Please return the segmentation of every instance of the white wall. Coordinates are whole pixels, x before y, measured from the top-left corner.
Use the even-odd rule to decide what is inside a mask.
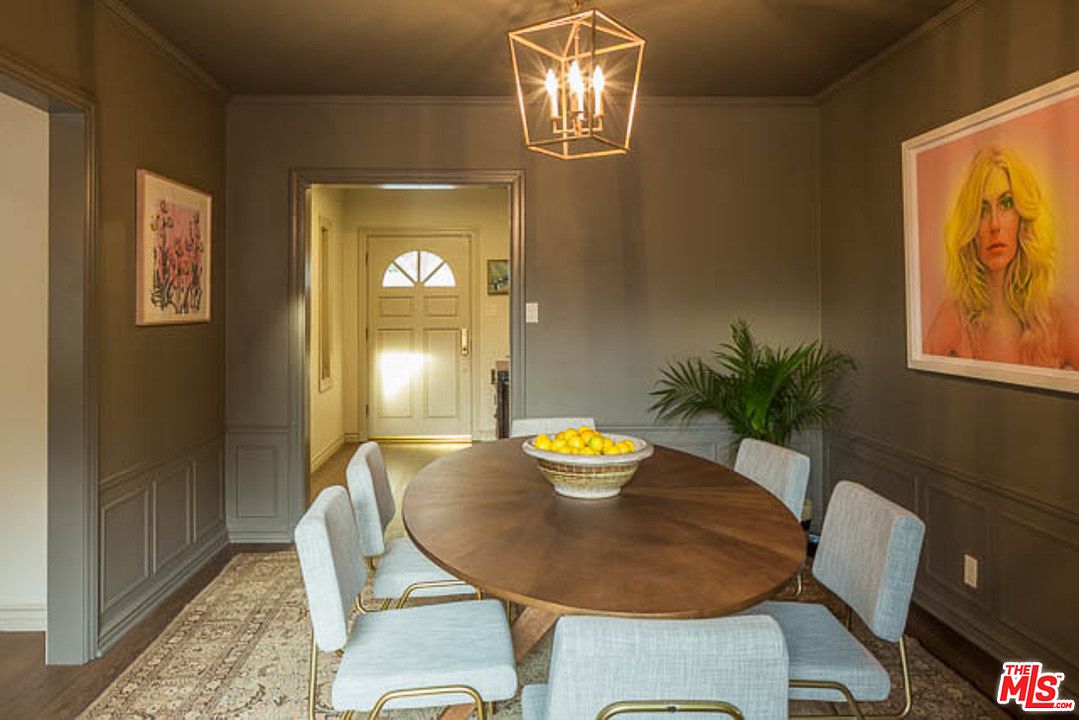
[[[0,93],[0,218],[4,218],[0,235],[0,266],[8,269],[0,286],[0,308],[4,308],[4,348],[0,355],[0,497],[0,613],[0,630],[44,630],[46,601],[47,479],[48,181],[48,114]]]
[[[311,237],[311,333],[309,351],[310,413],[310,460],[312,469],[316,468],[341,446],[345,438],[344,415],[345,382],[343,370],[344,322],[345,308],[342,298],[343,279],[342,270],[342,254],[346,235],[341,190],[329,188],[316,188],[312,190]],[[330,285],[332,338],[331,345],[331,384],[323,390],[320,383],[319,349],[322,334],[325,330],[320,323],[321,285],[328,281]],[[321,274],[321,229],[324,225],[329,228],[331,253],[330,276],[325,278]]]
[[[357,187],[344,190],[343,204],[349,237],[358,239],[362,230],[425,229],[473,229],[472,303],[474,324],[472,347],[472,398],[474,438],[493,439],[495,434],[493,386],[488,383],[495,360],[509,357],[509,295],[489,296],[486,291],[487,259],[508,259],[510,246],[510,201],[508,188],[477,186],[443,190],[388,190],[375,187]],[[367,366],[362,334],[365,323],[365,286],[349,291],[350,278],[346,275],[346,295],[359,298],[353,315],[346,317],[346,388],[356,388],[345,397],[345,425],[348,436],[366,436],[364,409],[367,391]],[[357,278],[366,278],[359,263],[362,256],[356,242],[349,240],[352,249],[345,249],[346,272]]]

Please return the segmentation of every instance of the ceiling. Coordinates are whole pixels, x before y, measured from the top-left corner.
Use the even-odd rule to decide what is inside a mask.
[[[235,94],[323,94],[471,96],[510,95],[513,91],[505,31],[569,12],[569,3],[552,0],[187,0],[124,0],[132,10],[180,48]],[[668,96],[812,96],[952,3],[953,0],[602,0],[596,5],[648,39],[641,93]]]

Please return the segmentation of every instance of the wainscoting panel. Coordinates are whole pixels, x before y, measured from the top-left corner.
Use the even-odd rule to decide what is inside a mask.
[[[125,483],[125,487],[115,487],[102,496],[100,501],[101,595],[100,605],[103,615],[108,616],[117,604],[129,597],[150,576],[150,489],[147,483]]]
[[[674,448],[712,461],[728,465],[732,463],[735,450],[733,437],[726,426],[721,424],[680,426],[609,425],[600,423],[602,431],[630,435],[642,438],[652,443]]]
[[[231,542],[291,542],[292,522],[290,516],[290,465],[289,432],[287,428],[230,428],[227,435],[226,448],[226,516]]]
[[[1000,660],[1040,660],[1052,671],[1065,672],[1069,692],[1075,696],[1079,677],[1079,587],[1073,568],[1079,567],[1079,515],[1003,489],[876,440],[841,431],[829,431],[825,437],[827,458],[826,483],[828,495],[839,480],[855,480],[911,508],[927,522],[927,534],[914,596],[918,604]],[[963,584],[963,554],[973,555],[979,561],[978,586],[975,590]]]
[[[159,463],[139,466],[103,479],[99,484],[99,516],[101,563],[99,646],[102,653],[226,544],[225,527],[220,509],[222,440],[216,438],[178,457]]]
[[[153,482],[154,534],[153,572],[157,572],[172,559],[189,546],[192,540],[191,528],[193,521],[191,506],[191,484],[194,468],[194,462],[184,462],[159,473]]]

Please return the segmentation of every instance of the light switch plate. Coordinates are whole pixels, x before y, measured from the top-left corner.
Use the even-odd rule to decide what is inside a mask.
[[[525,323],[539,323],[539,311],[537,302],[528,302],[525,308],[526,312]]]
[[[976,589],[978,585],[978,559],[968,554],[964,554],[963,579],[964,584],[971,588]]]

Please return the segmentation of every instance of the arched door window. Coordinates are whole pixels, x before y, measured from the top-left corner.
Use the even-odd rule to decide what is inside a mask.
[[[400,255],[386,267],[382,280],[382,288],[409,288],[418,285],[431,288],[445,288],[456,287],[455,275],[449,265],[438,255],[429,251],[411,250]]]

